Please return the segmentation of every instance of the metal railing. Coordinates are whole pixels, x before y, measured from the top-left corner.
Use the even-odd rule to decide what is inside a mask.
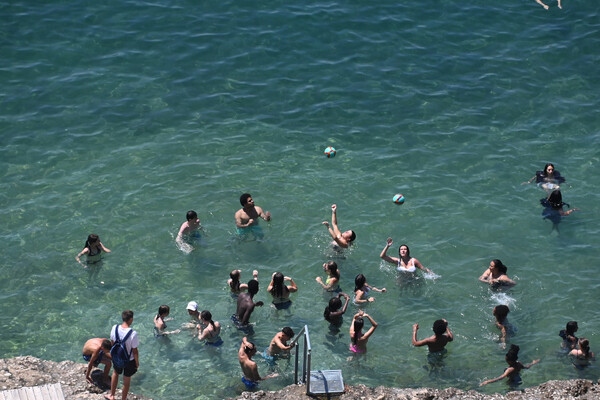
[[[295,360],[294,379],[294,384],[306,384],[306,394],[310,393],[310,384],[311,362],[311,345],[308,327],[306,324],[291,343],[295,344],[296,354]],[[299,380],[298,372],[299,368],[299,342],[303,337],[303,354],[302,373]]]

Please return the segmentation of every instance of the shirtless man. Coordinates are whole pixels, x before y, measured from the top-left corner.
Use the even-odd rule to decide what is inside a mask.
[[[248,282],[248,292],[239,294],[237,302],[237,309],[236,313],[234,317],[239,327],[243,327],[248,325],[249,319],[256,306],[263,306],[264,303],[261,301],[255,303],[253,300],[254,295],[259,292],[259,284],[257,280],[252,280]]]
[[[351,230],[346,231],[342,233],[339,229],[337,223],[337,217],[336,213],[337,207],[335,203],[331,207],[332,212],[331,223],[331,227],[327,221],[323,221],[322,224],[326,226],[330,234],[334,241],[332,244],[336,247],[336,245],[342,248],[348,248],[356,238],[356,234]]]
[[[238,352],[238,357],[243,374],[242,381],[246,386],[247,389],[250,390],[258,387],[259,381],[278,376],[278,373],[271,374],[261,378],[259,374],[256,362],[251,359],[257,352],[256,346],[251,342],[248,341],[246,337],[244,337]]]
[[[99,338],[94,338],[88,340],[84,345],[82,353],[84,360],[89,362],[85,375],[87,381],[93,384],[94,382],[91,376],[92,367],[97,367],[100,363],[105,364],[104,371],[104,383],[109,384],[110,382],[109,373],[112,363],[110,352],[111,348],[111,342],[109,339]]]
[[[194,238],[199,238],[200,236],[199,229],[203,229],[202,228],[200,221],[196,212],[191,210],[186,213],[186,222],[182,223],[182,224],[176,238],[176,242],[182,250],[188,253],[192,251],[193,247],[185,241]]]
[[[444,319],[434,321],[433,328],[434,334],[428,338],[418,341],[417,338],[417,333],[419,326],[418,322],[413,325],[413,331],[412,344],[418,347],[427,345],[430,353],[439,352],[443,350],[448,342],[453,341],[453,336],[445,319]]]
[[[267,355],[274,357],[282,353],[289,354],[289,350],[294,347],[294,343],[287,345],[287,341],[292,339],[294,336],[293,330],[289,327],[284,327],[281,332],[279,332],[273,337],[267,350],[266,351]]]
[[[251,195],[247,193],[243,193],[240,198],[240,201],[242,208],[236,212],[235,216],[236,224],[239,234],[246,233],[244,228],[248,228],[258,226],[258,219],[259,217],[267,221],[271,221],[271,216],[270,212],[263,212],[262,208],[254,205],[254,202]]]

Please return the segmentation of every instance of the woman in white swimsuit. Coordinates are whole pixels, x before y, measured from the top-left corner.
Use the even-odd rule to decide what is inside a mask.
[[[396,265],[396,269],[400,272],[407,273],[414,273],[417,268],[425,272],[431,273],[432,271],[421,264],[417,259],[410,256],[410,251],[407,245],[403,244],[399,247],[399,258],[388,256],[387,252],[393,243],[392,238],[388,238],[386,245],[380,255],[380,258],[392,264]]]

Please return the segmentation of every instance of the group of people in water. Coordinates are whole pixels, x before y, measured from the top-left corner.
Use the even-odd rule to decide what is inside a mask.
[[[274,373],[261,378],[253,357],[258,351],[255,344],[247,339],[253,333],[250,318],[255,308],[265,305],[262,301],[255,302],[253,298],[259,292],[258,271],[254,270],[252,279],[246,283],[241,282],[241,270],[236,269],[231,272],[227,284],[231,293],[236,299],[236,313],[231,317],[235,325],[246,334],[241,343],[238,355],[243,375],[242,380],[248,389],[255,388],[260,380],[278,376]],[[356,354],[366,353],[368,341],[378,327],[377,322],[360,308],[363,304],[375,301],[372,292],[386,293],[386,288],[379,289],[368,284],[364,274],[358,274],[355,278],[353,302],[359,310],[353,315],[349,330],[350,338],[349,350]],[[314,280],[331,296],[323,313],[324,319],[329,322],[331,331],[339,331],[351,297],[340,289],[340,271],[335,260],[323,263],[323,269],[327,276],[324,282],[320,276]],[[550,162],[525,184],[536,181],[549,195],[541,201],[550,211],[545,211],[544,217],[551,219],[549,212],[555,213],[560,217],[571,214],[575,209],[564,211],[560,186],[565,180]],[[198,311],[198,303],[192,301],[186,306],[193,323],[192,328],[197,330],[197,338],[207,345],[218,347],[223,344],[220,334],[222,325],[213,319],[209,310]],[[242,208],[235,213],[237,233],[242,236],[251,233],[258,237],[263,237],[257,219],[270,220],[272,215],[255,205],[251,195],[245,192],[240,198]],[[380,255],[381,259],[393,265],[401,275],[414,276],[417,270],[438,277],[417,259],[411,256],[409,247],[403,243],[399,246],[398,257],[387,255],[388,251],[393,244],[392,238],[388,238]],[[432,336],[421,340],[417,339],[419,324],[414,323],[412,342],[414,346],[428,346],[430,354],[444,356],[446,344],[455,339],[445,319],[434,321]],[[291,306],[290,294],[299,290],[293,279],[279,272],[274,272],[266,291],[272,296],[273,307],[280,310]],[[569,323],[566,330],[560,333],[564,340],[563,344],[574,358],[577,368],[583,368],[595,356],[589,349],[589,342],[586,338],[578,339],[573,335],[578,328]],[[201,225],[196,211],[190,210],[175,239],[181,250],[188,252],[193,249],[192,245],[200,236]],[[332,238],[332,249],[338,253],[349,247],[356,239],[356,233],[351,230],[342,232],[338,226],[336,204],[331,206],[331,222],[322,221]],[[516,284],[507,274],[507,268],[499,259],[494,259],[478,279],[494,288],[508,288]],[[276,334],[262,355],[271,364],[279,357],[288,353],[295,343],[287,344],[295,335],[289,326]],[[515,383],[520,381],[519,373],[540,361],[535,359],[529,366],[518,361],[519,347],[512,344],[505,358],[509,366],[501,376],[482,382],[481,386],[506,378]],[[85,266],[96,263],[101,259],[102,253],[111,253],[94,233],[88,236],[84,249],[76,256],[76,261]],[[167,323],[170,310],[167,305],[161,305],[154,319],[155,337],[180,333],[181,329],[167,330]],[[497,326],[501,332],[500,341],[504,344],[512,331],[506,317],[510,311],[507,305],[497,305],[493,311]],[[98,338],[94,351],[105,350],[110,341]],[[97,356],[91,358],[86,375],[88,381],[92,365],[97,365]],[[110,368],[109,363],[104,372],[106,377]],[[364,332],[366,320],[371,325]],[[85,263],[80,258],[84,256],[88,257]]]

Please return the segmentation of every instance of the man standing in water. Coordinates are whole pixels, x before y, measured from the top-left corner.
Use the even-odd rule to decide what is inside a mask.
[[[267,221],[271,221],[271,216],[270,212],[263,212],[262,208],[255,205],[251,195],[249,193],[245,193],[240,196],[240,201],[242,208],[236,212],[235,216],[237,231],[237,233],[241,235],[250,232],[250,231],[255,233],[260,234],[260,229],[258,225],[258,219],[259,217]]]
[[[276,373],[268,375],[263,378],[259,375],[256,362],[251,359],[256,354],[257,350],[255,344],[248,341],[246,337],[244,337],[238,352],[238,357],[243,374],[241,381],[246,385],[246,389],[250,390],[258,387],[259,381],[278,376],[278,374]]]
[[[254,295],[259,292],[259,284],[257,280],[252,280],[248,282],[248,293],[243,292],[238,295],[236,316],[234,314],[234,321],[240,328],[244,328],[248,325],[249,319],[256,306],[263,306],[264,303],[261,301],[255,303],[253,300]]]

